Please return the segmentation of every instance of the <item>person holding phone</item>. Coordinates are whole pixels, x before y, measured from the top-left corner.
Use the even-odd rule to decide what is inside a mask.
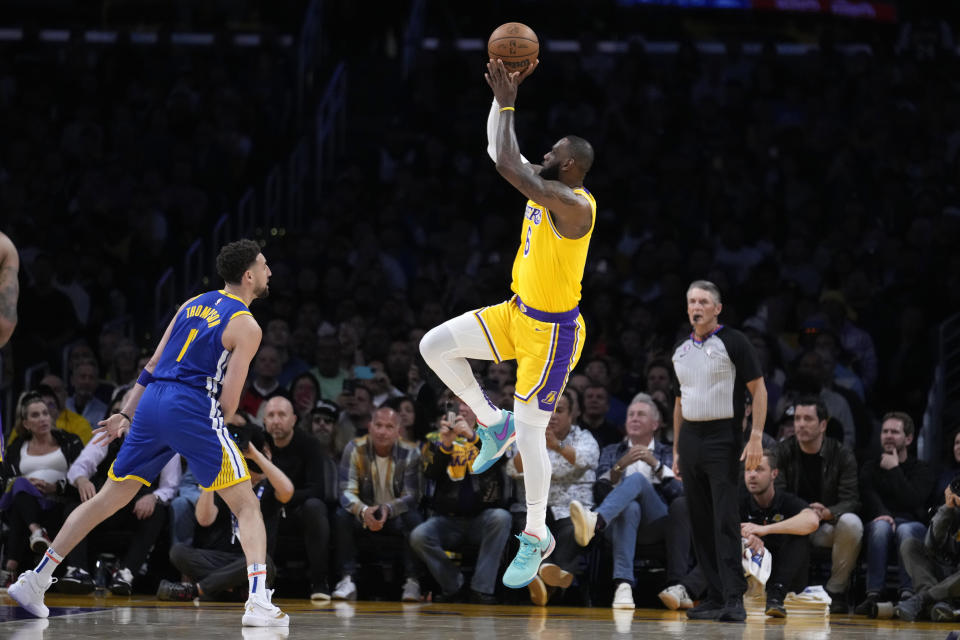
[[[424,478],[436,484],[428,503],[430,517],[412,532],[410,544],[416,554],[421,558],[440,587],[440,593],[433,593],[433,602],[468,600],[477,604],[496,604],[495,587],[501,555],[508,542],[512,523],[510,513],[505,509],[506,493],[502,462],[477,475],[469,468],[479,451],[476,416],[464,402],[457,400],[445,403],[445,414],[438,419],[438,430],[430,434],[422,450]],[[447,551],[461,551],[468,545],[479,548],[472,577],[468,585],[460,569],[447,555]]]
[[[393,409],[383,407],[375,410],[368,434],[352,440],[343,452],[339,469],[340,507],[335,516],[335,529],[341,577],[332,595],[334,600],[354,600],[357,596],[357,586],[353,580],[358,569],[358,546],[380,547],[386,543],[385,537],[400,538],[406,580],[401,593],[402,600],[414,602],[420,600],[420,565],[409,544],[410,534],[423,521],[417,508],[420,498],[421,476],[419,451],[415,445],[400,440],[400,425],[398,415]]]

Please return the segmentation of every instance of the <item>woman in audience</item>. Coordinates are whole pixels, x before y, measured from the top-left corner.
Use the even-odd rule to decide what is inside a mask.
[[[25,562],[29,563],[28,550],[38,554],[44,552],[50,543],[49,529],[54,535],[63,522],[64,503],[68,492],[76,493],[76,489],[67,483],[66,476],[69,467],[83,449],[83,443],[77,435],[55,429],[46,404],[39,393],[33,391],[23,394],[17,406],[15,428],[19,438],[6,449],[1,477],[6,490],[0,499],[0,511],[10,530],[7,541],[3,574],[0,578],[3,587],[14,581],[19,568]]]

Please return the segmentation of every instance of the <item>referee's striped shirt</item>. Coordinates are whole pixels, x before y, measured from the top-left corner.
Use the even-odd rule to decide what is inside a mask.
[[[679,381],[682,415],[685,420],[696,422],[729,419],[736,419],[736,425],[741,423],[745,409],[746,382],[762,377],[762,372],[758,357],[752,344],[742,332],[720,324],[704,341],[698,341],[693,333],[679,344],[673,353],[672,360],[676,376]]]

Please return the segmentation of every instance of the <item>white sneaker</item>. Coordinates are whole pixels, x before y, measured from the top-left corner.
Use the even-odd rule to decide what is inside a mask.
[[[408,577],[403,586],[401,600],[403,602],[419,602],[421,599],[421,589],[418,581],[414,578],[410,578]]]
[[[615,593],[612,605],[613,609],[635,609],[635,603],[633,598],[632,587],[629,583],[623,582],[618,585]]]
[[[8,588],[8,595],[27,611],[38,618],[47,618],[49,614],[48,608],[44,603],[44,593],[52,584],[56,582],[56,578],[51,578],[45,584],[42,578],[33,570],[28,570],[20,574],[17,581]]]
[[[585,509],[581,503],[576,500],[572,500],[569,506],[570,518],[574,528],[574,533],[577,544],[584,547],[588,545],[594,536],[596,531],[597,515],[595,512]]]
[[[661,591],[658,596],[663,603],[667,608],[672,610],[683,609],[689,609],[693,607],[693,602],[683,584],[676,584]]]
[[[350,576],[344,576],[338,583],[332,594],[332,598],[335,600],[356,600],[357,596],[357,589]]]
[[[245,605],[245,612],[242,619],[242,626],[261,627],[289,627],[289,616],[281,611],[278,607],[272,604],[271,599],[274,590],[266,590],[262,595],[250,595]]]

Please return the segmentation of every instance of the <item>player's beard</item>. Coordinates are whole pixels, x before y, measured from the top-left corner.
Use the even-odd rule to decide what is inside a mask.
[[[269,285],[265,284],[262,289],[254,291],[255,299],[266,299],[269,295]]]
[[[548,180],[559,180],[559,164],[554,164],[550,166],[543,166],[539,174],[541,178]]]

